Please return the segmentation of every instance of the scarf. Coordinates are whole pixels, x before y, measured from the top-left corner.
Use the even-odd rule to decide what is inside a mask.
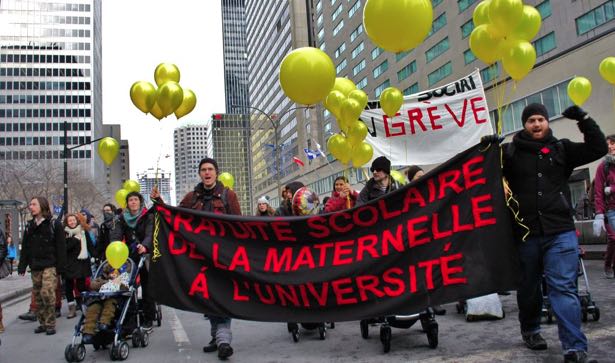
[[[128,209],[126,209],[123,214],[124,219],[126,223],[129,227],[133,229],[136,227],[137,221],[140,215],[139,213],[133,216]]]
[[[607,154],[604,158],[605,163],[611,165],[615,165],[615,155]]]
[[[546,134],[542,139],[533,139],[529,133],[524,130],[518,133],[513,137],[513,141],[517,147],[528,150],[538,153],[541,149],[550,144],[556,143],[558,141],[552,134],[551,128],[549,129]]]
[[[73,237],[80,240],[80,252],[77,258],[79,260],[85,260],[89,257],[87,249],[87,242],[85,232],[80,225],[75,226],[77,227],[71,229],[70,227],[66,226],[64,230],[67,234],[68,239],[69,238]]]

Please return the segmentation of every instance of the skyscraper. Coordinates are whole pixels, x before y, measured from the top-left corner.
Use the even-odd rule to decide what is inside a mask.
[[[147,200],[154,186],[157,186],[161,197],[165,202],[171,201],[171,194],[170,187],[171,173],[158,168],[149,168],[141,172],[137,172],[137,180],[139,183],[141,188],[140,192]]]
[[[247,60],[246,37],[246,28],[245,7],[244,0],[222,0],[222,23],[223,45],[226,111],[230,114],[236,114],[247,113],[246,106],[249,106],[248,89],[248,73]]]
[[[71,147],[88,142],[102,135],[101,34],[101,4],[99,0],[60,1],[24,0],[0,1],[0,18],[2,22],[0,29],[0,161],[5,161],[9,164],[22,165],[36,161],[57,161],[61,158],[64,140],[62,126],[65,120],[69,124],[67,144]],[[94,144],[73,149],[70,156],[69,171],[81,174],[85,179],[93,181],[103,180],[104,167],[101,159],[96,156]]]
[[[104,192],[106,193],[109,200],[113,200],[114,193],[123,187],[123,183],[130,178],[129,157],[129,145],[128,140],[121,140],[121,126],[117,124],[116,125],[104,124],[103,127],[103,133],[105,136],[112,137],[118,141],[120,145],[119,154],[110,166],[105,166],[105,187]]]
[[[175,176],[175,192],[176,202],[179,203],[186,194],[194,189],[195,185],[200,182],[198,171],[199,162],[204,158],[212,156],[212,151],[211,132],[209,125],[209,121],[204,122],[189,121],[184,122],[174,130],[174,154]]]

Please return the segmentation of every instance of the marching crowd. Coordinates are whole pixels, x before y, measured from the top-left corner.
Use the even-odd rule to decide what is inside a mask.
[[[596,123],[585,111],[576,106],[565,109],[562,116],[576,121],[585,141],[579,142],[556,138],[550,129],[547,109],[542,104],[530,104],[522,112],[523,129],[515,135],[510,143],[501,145],[503,154],[503,173],[518,204],[521,219],[530,236],[518,245],[521,274],[517,294],[521,338],[530,350],[546,350],[548,344],[539,332],[542,303],[541,279],[544,274],[550,301],[557,320],[560,341],[565,362],[589,362],[587,339],[581,328],[581,309],[576,286],[578,266],[578,243],[571,211],[568,179],[573,169],[604,157],[597,171],[593,199],[596,211],[595,226],[598,233],[603,227],[615,231],[615,169],[608,166],[615,164],[615,136],[605,137]],[[46,198],[38,196],[31,199],[28,207],[32,218],[25,227],[17,271],[21,276],[30,268],[33,288],[30,310],[19,318],[39,322],[35,333],[55,334],[56,318],[60,316],[61,295],[65,295],[68,303],[67,319],[74,318],[80,306],[80,293],[89,289],[99,289],[101,285],[118,276],[111,276],[105,281],[92,281],[92,272],[104,257],[104,251],[111,241],[123,241],[128,245],[131,259],[135,260],[152,250],[152,215],[145,212],[143,195],[132,191],[126,198],[126,208],[118,211],[111,203],[103,206],[104,221],[98,227],[88,210],[65,214],[61,221],[53,218]],[[352,189],[347,178],[340,176],[335,179],[332,194],[323,201],[321,212],[326,213],[352,208],[378,198],[400,187],[391,174],[391,162],[382,155],[373,161],[370,169],[372,176],[360,192]],[[198,166],[199,184],[180,201],[179,206],[208,212],[238,215],[242,214],[236,193],[218,181],[219,168],[216,160],[205,157]],[[209,315],[211,340],[202,348],[204,352],[216,352],[221,360],[233,355],[231,317]],[[295,193],[305,185],[299,181],[293,181],[283,188],[283,198],[277,210],[272,208],[267,197],[258,198],[256,216],[294,216],[302,213],[292,201]],[[88,307],[89,322],[84,329],[84,339],[96,333],[96,329],[111,322],[114,308]],[[155,313],[155,303],[149,296],[147,267],[140,271],[143,301],[144,327],[151,328]],[[15,243],[10,235],[0,234],[0,263],[6,261],[12,267],[15,256]],[[610,240],[605,263],[605,276],[612,279],[615,260],[615,240]],[[407,171],[408,180],[415,180],[425,174],[420,167],[412,166]],[[483,143],[499,144],[499,138],[495,135],[482,138]],[[155,187],[149,198],[159,203],[164,203]],[[0,307],[0,333],[3,328]]]

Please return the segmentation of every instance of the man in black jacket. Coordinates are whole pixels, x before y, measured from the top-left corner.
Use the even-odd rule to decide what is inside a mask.
[[[578,121],[577,125],[584,137],[584,142],[579,143],[564,139],[559,140],[554,137],[549,126],[549,116],[546,108],[540,104],[530,104],[521,112],[524,129],[513,137],[512,143],[503,145],[504,153],[504,174],[519,205],[522,223],[529,228],[529,237],[518,245],[522,275],[517,297],[522,337],[528,348],[535,350],[547,350],[547,344],[540,334],[540,323],[542,304],[541,277],[544,272],[548,296],[557,319],[559,335],[565,357],[565,362],[587,362],[587,339],[581,330],[581,308],[576,286],[579,260],[578,253],[578,241],[572,216],[568,180],[574,168],[596,160],[606,154],[607,148],[604,136],[596,122],[577,106],[570,107],[562,113],[564,117]]]
[[[399,184],[390,176],[391,168],[391,163],[389,159],[383,156],[381,156],[373,160],[370,170],[373,175],[368,181],[364,188],[360,192],[356,205],[361,205],[378,198],[399,188]]]

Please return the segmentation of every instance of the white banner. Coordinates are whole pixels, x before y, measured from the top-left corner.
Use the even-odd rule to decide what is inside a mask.
[[[439,88],[404,97],[404,103],[395,117],[389,119],[380,108],[363,111],[361,117],[369,131],[366,141],[374,147],[374,158],[385,155],[393,165],[420,165],[440,163],[478,143],[483,135],[494,134],[485,97],[482,81],[478,69],[468,76]]]

